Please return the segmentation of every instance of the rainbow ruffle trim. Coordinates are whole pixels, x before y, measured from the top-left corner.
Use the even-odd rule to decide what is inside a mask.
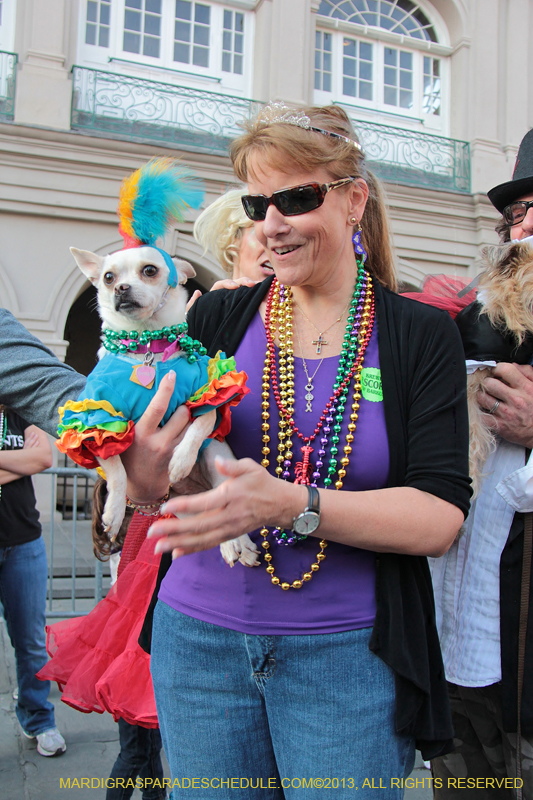
[[[134,436],[134,422],[125,420],[121,413],[116,411],[109,402],[88,399],[81,401],[69,401],[59,409],[60,423],[58,430],[60,437],[56,445],[61,452],[65,453],[80,466],[87,468],[95,468],[99,466],[96,456],[105,459],[123,452],[132,444]],[[62,423],[66,412],[71,412],[67,423]],[[103,421],[110,416],[118,417],[116,421]],[[83,413],[83,418],[70,415]]]
[[[247,375],[244,371],[236,372],[235,358],[221,358],[221,351],[219,351],[214,358],[210,359],[208,365],[208,382],[197,391],[186,403],[191,419],[216,408],[218,412],[217,417],[217,425],[209,438],[215,438],[221,441],[226,437],[231,428],[230,406],[236,406],[250,390],[246,386]]]
[[[59,410],[60,423],[58,427],[59,440],[55,444],[61,452],[65,453],[78,464],[87,468],[99,468],[97,457],[104,459],[121,454],[132,444],[134,436],[134,420],[128,420],[106,400],[85,399],[74,401],[68,401]],[[243,372],[235,372],[235,358],[221,358],[221,350],[216,356],[208,361],[207,368],[208,381],[186,402],[191,419],[214,409],[218,411],[216,427],[209,438],[224,439],[231,429],[230,407],[237,405],[249,390],[246,386],[247,374]]]

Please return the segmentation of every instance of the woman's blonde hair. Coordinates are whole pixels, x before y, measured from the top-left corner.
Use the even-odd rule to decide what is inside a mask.
[[[363,245],[368,254],[366,265],[369,270],[382,285],[392,290],[397,291],[397,277],[391,245],[386,207],[380,181],[367,169],[363,152],[353,144],[357,139],[347,114],[338,106],[316,107],[292,110],[296,116],[303,113],[309,118],[312,127],[339,134],[339,138],[329,136],[286,122],[271,121],[271,107],[267,106],[253,119],[243,123],[244,133],[231,143],[230,154],[237,177],[245,183],[253,169],[250,164],[253,155],[259,157],[262,165],[288,173],[294,170],[311,172],[319,167],[324,167],[334,180],[349,176],[364,179],[369,187],[368,201],[361,221]]]
[[[242,232],[245,228],[252,227],[253,223],[245,214],[241,199],[244,190],[239,189],[228,191],[207,207],[199,216],[194,224],[193,235],[197,242],[204,248],[204,252],[210,252],[216,259],[227,273],[232,274],[238,260]]]

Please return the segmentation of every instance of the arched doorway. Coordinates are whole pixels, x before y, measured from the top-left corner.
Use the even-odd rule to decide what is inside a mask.
[[[90,284],[74,302],[68,314],[64,331],[64,339],[69,342],[66,353],[65,362],[79,372],[87,376],[97,364],[97,352],[100,346],[101,321],[96,306],[96,288]]]

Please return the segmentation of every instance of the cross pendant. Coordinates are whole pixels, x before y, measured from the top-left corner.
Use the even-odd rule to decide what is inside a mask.
[[[322,334],[320,334],[317,340],[312,341],[313,344],[316,345],[316,353],[320,355],[322,347],[324,344],[324,346],[328,345],[328,342],[323,339]]]

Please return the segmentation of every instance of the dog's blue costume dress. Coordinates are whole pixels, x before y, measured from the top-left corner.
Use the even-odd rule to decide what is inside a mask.
[[[85,388],[76,401],[69,401],[59,409],[60,419],[58,448],[81,466],[92,468],[99,466],[95,456],[105,459],[123,452],[133,441],[135,424],[143,414],[164,376],[172,369],[176,372],[175,390],[162,421],[163,425],[180,405],[187,404],[191,418],[217,408],[217,424],[210,438],[224,439],[230,428],[230,406],[237,404],[248,391],[245,385],[247,374],[235,371],[234,358],[225,359],[225,353],[219,352],[215,357],[201,356],[192,364],[184,356],[154,363],[155,377],[150,389],[132,379],[132,368],[139,365],[121,354],[107,353],[89,375]]]

